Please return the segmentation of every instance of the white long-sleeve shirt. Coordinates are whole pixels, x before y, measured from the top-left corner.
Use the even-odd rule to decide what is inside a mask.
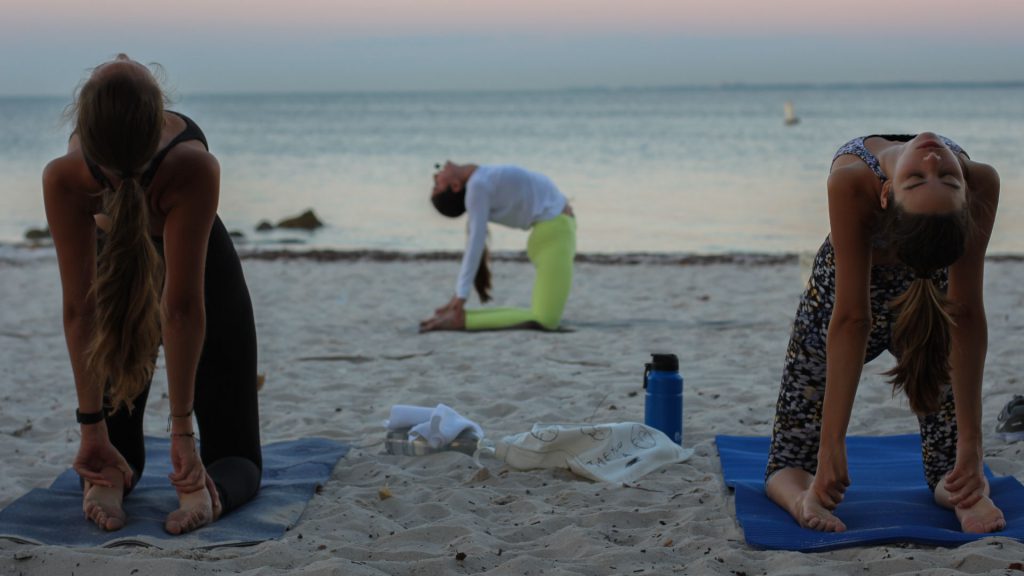
[[[566,205],[566,199],[549,177],[512,165],[482,165],[477,167],[468,180],[465,190],[465,202],[468,219],[468,239],[456,287],[456,295],[465,300],[470,293],[474,278],[479,267],[486,240],[488,221],[515,228],[528,229],[535,223],[552,219],[561,214]]]

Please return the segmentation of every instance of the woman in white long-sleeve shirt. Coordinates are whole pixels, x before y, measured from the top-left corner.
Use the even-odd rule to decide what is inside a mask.
[[[480,165],[446,162],[434,176],[432,202],[441,214],[454,218],[465,212],[468,216],[468,240],[454,294],[448,303],[435,311],[435,316],[420,323],[420,331],[443,330],[489,330],[530,327],[551,330],[558,328],[571,289],[575,251],[576,224],[573,212],[565,197],[547,176],[512,165]],[[531,231],[526,251],[536,269],[531,308],[507,308],[463,309],[473,285],[484,303],[490,299],[490,274],[487,263],[486,239],[488,221]]]

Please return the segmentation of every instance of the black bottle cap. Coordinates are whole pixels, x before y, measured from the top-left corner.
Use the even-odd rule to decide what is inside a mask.
[[[679,371],[679,362],[677,356],[674,354],[652,354],[652,362],[650,365],[650,369],[658,371]]]

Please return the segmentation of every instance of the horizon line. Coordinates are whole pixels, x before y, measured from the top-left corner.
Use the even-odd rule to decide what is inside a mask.
[[[674,92],[785,90],[800,90],[913,89],[927,90],[942,89],[968,89],[987,88],[991,89],[1024,88],[1024,79],[1017,80],[959,81],[904,81],[828,82],[752,82],[734,81],[703,84],[629,85],[618,86],[600,85],[541,88],[469,89],[379,89],[339,90],[303,90],[201,91],[177,93],[172,89],[167,92],[183,97],[235,97],[376,95],[439,95],[462,94],[482,95],[501,94],[537,94],[618,92],[622,93],[652,91]],[[0,99],[10,100],[23,99],[68,98],[66,94],[16,93],[12,94],[0,94]]]

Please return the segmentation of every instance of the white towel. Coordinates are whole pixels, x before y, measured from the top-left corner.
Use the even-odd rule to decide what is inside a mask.
[[[407,405],[396,405],[392,407],[389,418],[386,424],[387,428],[392,430],[406,428],[410,428],[409,441],[422,438],[433,448],[437,449],[447,445],[467,429],[471,429],[481,438],[485,437],[482,428],[476,423],[464,417],[448,406],[442,403],[433,408]]]

